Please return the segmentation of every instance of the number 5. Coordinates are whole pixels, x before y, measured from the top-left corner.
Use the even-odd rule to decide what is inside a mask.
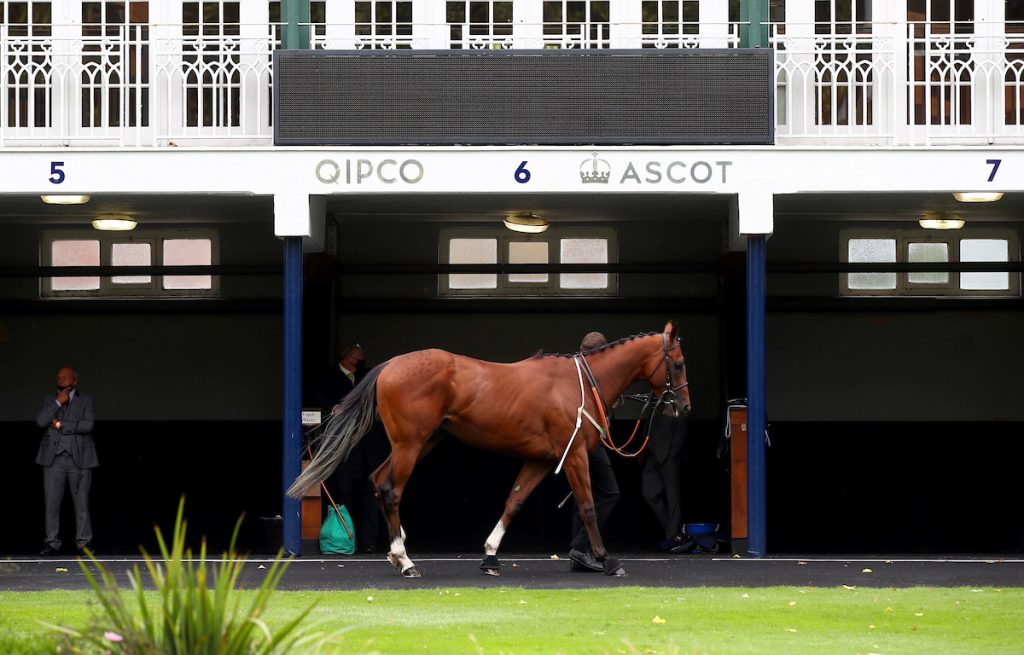
[[[51,163],[51,175],[48,179],[53,184],[60,184],[64,181],[66,176],[62,168],[64,165],[64,161],[55,161]]]

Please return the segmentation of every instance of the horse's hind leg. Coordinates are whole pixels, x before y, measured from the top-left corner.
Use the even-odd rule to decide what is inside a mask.
[[[603,564],[605,575],[626,576],[626,571],[617,558],[609,556],[599,532],[589,473],[589,464],[586,452],[582,449],[578,449],[570,454],[566,461],[565,469],[569,483],[576,501],[579,513],[586,529],[591,545],[594,557]]]
[[[500,563],[497,557],[497,553],[501,540],[511,521],[520,511],[524,502],[544,477],[548,474],[552,467],[549,462],[528,460],[524,464],[517,478],[505,505],[504,511],[501,518],[485,542],[485,556],[480,567],[486,574],[497,576],[500,570]]]
[[[407,554],[404,543],[405,535],[400,523],[399,507],[404,487],[417,460],[420,449],[407,446],[393,446],[392,453],[387,459],[373,474],[372,478],[378,500],[387,522],[390,540],[388,559],[395,568],[405,577],[420,577],[421,574]]]

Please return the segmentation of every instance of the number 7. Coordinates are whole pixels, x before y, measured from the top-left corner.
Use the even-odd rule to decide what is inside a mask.
[[[985,162],[993,167],[987,181],[992,182],[997,173],[1002,160],[1000,159],[989,159]]]

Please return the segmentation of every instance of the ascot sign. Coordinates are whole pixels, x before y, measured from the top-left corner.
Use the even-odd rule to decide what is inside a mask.
[[[727,180],[727,172],[733,161],[716,161],[712,162],[701,160],[691,162],[673,161],[666,164],[657,160],[648,160],[639,164],[629,161],[618,180],[618,185],[635,184],[661,184],[663,180],[673,184],[681,184],[689,182],[697,184],[716,183],[725,184]],[[579,168],[581,184],[609,184],[612,179],[612,168],[608,161],[600,158],[595,151],[592,158],[583,161]]]

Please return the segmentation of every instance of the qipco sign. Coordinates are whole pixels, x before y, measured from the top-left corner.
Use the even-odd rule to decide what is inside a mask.
[[[314,172],[318,181],[324,184],[343,185],[355,185],[381,183],[386,184],[418,184],[424,177],[424,168],[421,162],[415,159],[408,159],[401,161],[394,159],[385,159],[378,161],[367,159],[347,159],[339,161],[331,159],[324,159],[317,164]]]

